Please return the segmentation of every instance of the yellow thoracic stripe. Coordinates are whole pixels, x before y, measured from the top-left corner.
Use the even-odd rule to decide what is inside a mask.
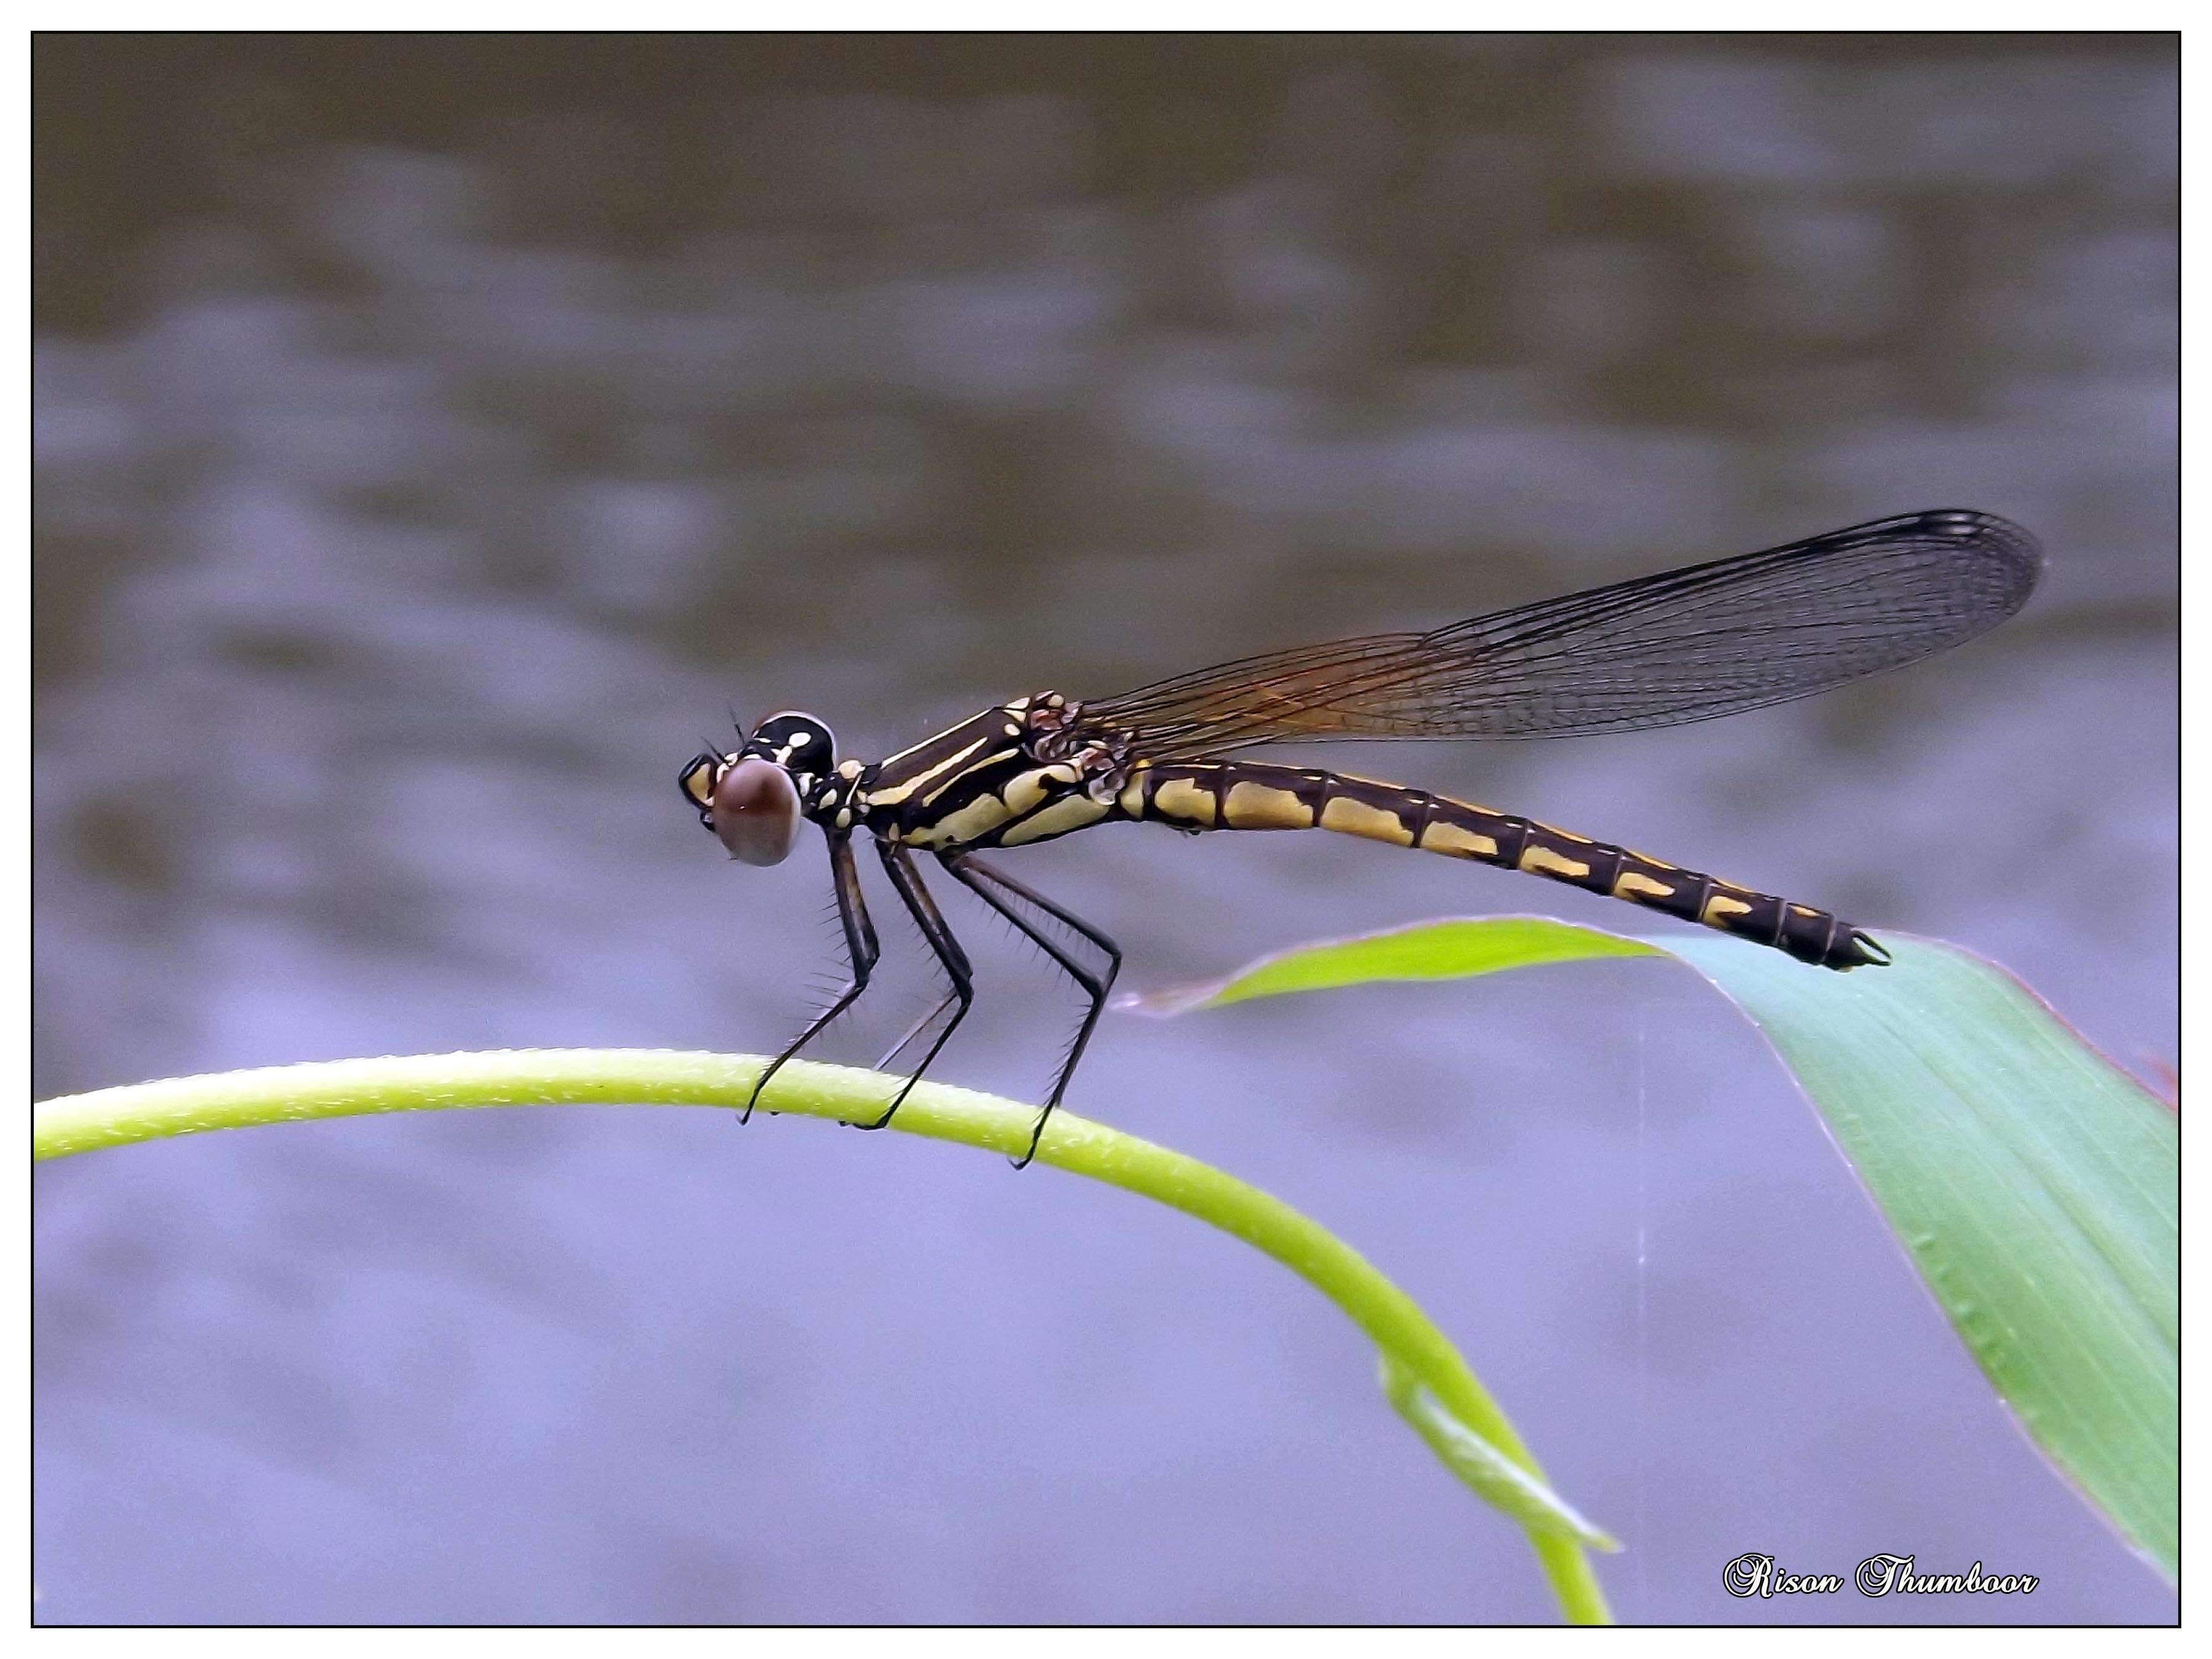
[[[1020,821],[1009,826],[1001,836],[1000,845],[1011,847],[1065,833],[1098,821],[1113,810],[1109,805],[1079,793],[1066,796],[1041,808]]]
[[[872,805],[894,805],[902,803],[928,785],[940,787],[951,782],[967,769],[963,764],[994,738],[987,733],[943,762],[906,780],[887,790],[871,790],[869,799]]]

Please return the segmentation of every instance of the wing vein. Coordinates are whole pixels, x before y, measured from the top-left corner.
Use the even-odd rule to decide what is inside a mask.
[[[1146,759],[1182,759],[1271,742],[1382,738],[1533,738],[1637,730],[1716,718],[1813,694],[1946,650],[1993,627],[2024,605],[2039,572],[2039,552],[2027,532],[1994,515],[1948,509],[1883,520],[1782,546],[1499,611],[1426,631],[1367,635],[1238,659],[1081,705],[1082,721],[1119,734]]]

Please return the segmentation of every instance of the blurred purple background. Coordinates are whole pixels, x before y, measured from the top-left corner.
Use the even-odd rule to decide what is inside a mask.
[[[1367,750],[1352,769],[1444,789],[1995,956],[2137,1070],[2176,1055],[2176,49],[2168,39],[206,40],[46,36],[36,44],[37,1091],[306,1059],[508,1046],[775,1047],[837,958],[817,849],[770,873],[731,867],[673,795],[675,768],[738,714],[813,708],[864,758],[1013,693],[1101,694],[1211,660],[1340,632],[1416,624],[1926,506],[1997,510],[2045,539],[2051,574],[2027,617],[1953,657],[1814,702],[1682,731],[1576,743]],[[361,1120],[154,1143],[41,1167],[36,1182],[37,1616],[45,1620],[1545,1620],[1556,1611],[1518,1534],[1449,1479],[1382,1403],[1364,1342],[1298,1280],[1184,1218],[1071,1178],[917,1139],[688,1109],[539,1109]],[[1759,1040],[1681,970],[1629,962],[1106,1024],[1070,1104],[1256,1181],[1367,1252],[1458,1340],[1571,1499],[1628,1543],[1601,1571],[1626,1620],[2168,1620],[2174,1599],[2030,1450]],[[1121,939],[1138,990],[1211,975],[1297,939],[1450,914],[1535,910],[1621,927],[1634,913],[1555,886],[1325,836],[1181,838],[1126,827],[1007,860]],[[984,996],[939,1075],[1035,1098],[1077,1005],[954,893]],[[1721,1568],[1744,1550],[1841,1574],[1873,1552],[2042,1576],[2029,1600],[1731,1601]],[[919,945],[901,924],[875,1016],[822,1053],[864,1061],[922,1005]]]

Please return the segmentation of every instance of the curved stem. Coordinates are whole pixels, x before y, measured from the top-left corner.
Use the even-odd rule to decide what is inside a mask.
[[[651,1103],[742,1108],[764,1060],[702,1052],[579,1049],[497,1052],[318,1063],[161,1081],[60,1097],[34,1109],[33,1156],[40,1159],[170,1135],[301,1119],[509,1104]],[[1460,1354],[1408,1297],[1344,1243],[1282,1202],[1189,1158],[1063,1112],[1055,1115],[1037,1151],[1037,1161],[1156,1199],[1218,1227],[1275,1258],[1322,1291],[1456,1420],[1529,1475],[1534,1498],[1514,1508],[1569,1620],[1602,1623],[1609,1615],[1583,1545],[1610,1545],[1546,1487],[1541,1470]],[[893,1128],[1014,1155],[1027,1146],[1033,1108],[948,1085],[921,1085],[899,1110]],[[774,1110],[848,1121],[872,1121],[890,1079],[854,1068],[793,1060],[776,1078]]]

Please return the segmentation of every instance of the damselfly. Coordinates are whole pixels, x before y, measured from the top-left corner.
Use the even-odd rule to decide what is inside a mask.
[[[977,857],[1113,821],[1158,822],[1182,830],[1322,829],[1538,874],[1726,932],[1831,970],[1887,963],[1882,945],[1835,915],[1507,813],[1384,781],[1235,757],[1266,743],[1367,738],[1529,738],[1625,732],[1721,717],[1816,693],[1957,646],[2019,611],[2037,580],[2040,556],[2027,532],[1991,514],[1948,509],[1887,519],[1765,550],[1518,606],[1423,632],[1368,635],[1235,661],[1098,700],[1043,690],[1000,704],[875,764],[837,758],[830,729],[810,714],[782,712],[761,721],[733,753],[702,752],[679,775],[683,796],[738,860],[767,866],[789,854],[804,819],[824,831],[851,975],[839,994],[759,1076],[745,1115],[778,1069],[861,995],[880,953],[858,883],[852,840],[865,832],[952,988],[878,1063],[888,1064],[949,1012],[872,1129],[885,1126],[972,1005],[970,963],[924,885],[914,854],[921,850],[1035,942],[1088,994],[1088,1009],[1029,1139],[1027,1164],[1091,1036],[1122,958],[1107,935]]]

